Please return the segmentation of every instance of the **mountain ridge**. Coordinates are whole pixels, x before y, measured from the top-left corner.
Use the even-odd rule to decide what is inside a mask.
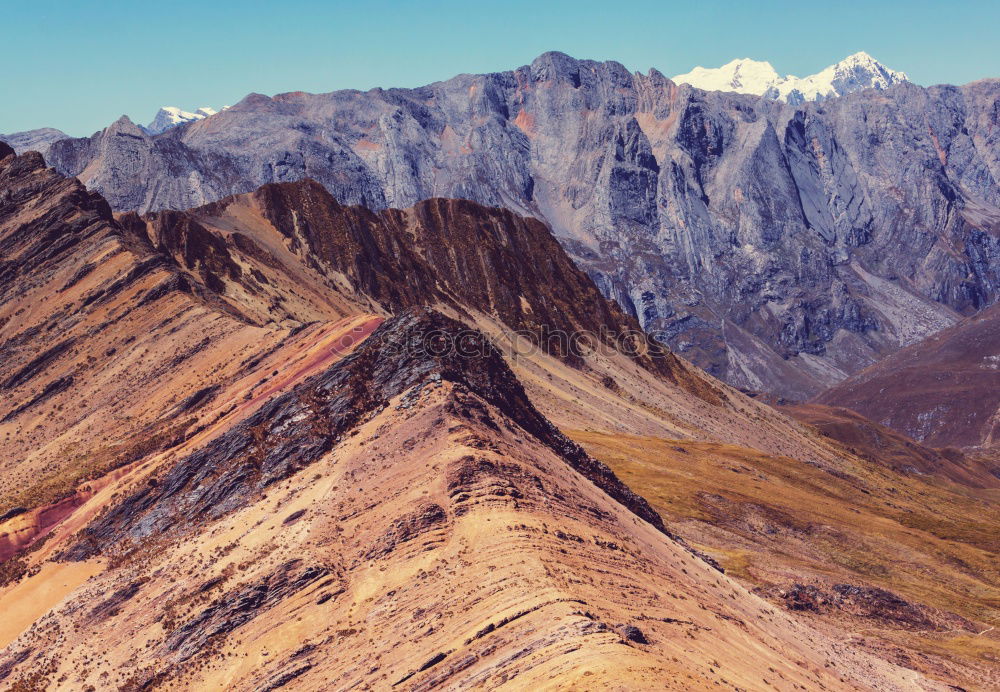
[[[936,447],[982,447],[994,454],[1000,444],[1000,317],[1000,309],[994,305],[883,359],[817,396],[815,403],[846,407],[905,434],[922,443]]]

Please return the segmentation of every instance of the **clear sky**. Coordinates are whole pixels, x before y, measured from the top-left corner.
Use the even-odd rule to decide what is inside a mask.
[[[252,91],[268,94],[297,90],[324,92],[338,89],[420,85],[465,72],[498,71],[524,65],[546,50],[559,50],[579,58],[613,59],[642,72],[653,66],[670,77],[700,64],[712,68],[739,56],[769,60],[781,74],[807,75],[862,49],[892,68],[906,71],[917,84],[962,83],[985,77],[1000,77],[1000,0],[928,0],[723,2],[718,0],[631,2],[624,0],[399,1],[237,0],[0,0],[0,133],[51,126],[80,137],[102,128],[124,113],[145,124],[162,104],[187,108],[233,104]]]

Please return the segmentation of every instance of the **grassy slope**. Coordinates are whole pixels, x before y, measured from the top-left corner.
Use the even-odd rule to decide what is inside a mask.
[[[845,453],[843,466],[836,474],[794,459],[769,455],[741,446],[577,431],[570,434],[594,456],[608,464],[624,482],[648,499],[676,531],[720,560],[728,572],[772,594],[796,582],[829,585],[836,583],[863,584],[887,589],[912,602],[972,619],[976,633],[1000,624],[1000,498],[996,490],[974,490],[944,481],[931,482],[900,474]],[[939,625],[940,632],[917,633],[885,622],[846,622],[847,615],[832,613],[825,616],[855,633],[874,633],[913,652],[942,656],[946,661],[925,662],[922,669],[934,675],[967,677],[950,667],[952,662],[989,676],[1000,661],[1000,641],[995,630],[977,637],[961,624]],[[973,684],[984,680],[971,672]]]

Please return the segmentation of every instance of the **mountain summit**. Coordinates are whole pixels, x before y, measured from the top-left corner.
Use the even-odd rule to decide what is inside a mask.
[[[759,95],[797,105],[806,101],[819,101],[870,88],[882,90],[899,83],[909,81],[905,73],[890,69],[865,52],[858,52],[831,66],[813,75],[801,78],[792,75],[780,76],[769,62],[746,58],[734,60],[718,68],[697,67],[685,74],[678,75],[672,78],[676,83],[685,83],[705,90],[726,91]]]
[[[161,133],[175,126],[203,119],[219,112],[210,107],[201,107],[193,112],[184,111],[177,107],[171,106],[163,106],[159,110],[153,120],[144,128],[146,132],[153,135]]]

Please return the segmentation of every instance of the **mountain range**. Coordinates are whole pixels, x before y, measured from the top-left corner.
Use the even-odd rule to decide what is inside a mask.
[[[404,210],[345,207],[314,181],[273,184],[191,210],[114,214],[102,197],[47,167],[38,153],[17,155],[0,149],[0,340],[4,460],[0,498],[0,608],[0,678],[13,685],[174,689],[369,686],[532,686],[553,675],[590,686],[676,684],[753,686],[758,678],[803,686],[939,689],[943,679],[990,686],[992,639],[983,637],[983,652],[929,649],[941,637],[974,637],[988,628],[996,603],[995,507],[986,501],[994,477],[910,445],[928,479],[863,455],[712,379],[642,335],[637,322],[604,298],[538,221],[464,200],[430,199]],[[568,351],[544,336],[568,329],[609,336],[604,346]],[[844,640],[857,627],[879,632],[874,646]],[[887,568],[858,553],[865,544],[885,555]]]
[[[48,163],[103,194],[116,211],[192,207],[269,183],[313,177],[343,203],[403,207],[434,196],[465,198],[542,219],[604,292],[678,353],[734,386],[805,400],[892,352],[997,301],[1000,205],[996,117],[997,81],[928,89],[908,83],[795,106],[752,95],[710,92],[675,84],[656,71],[635,75],[614,62],[595,63],[552,52],[513,72],[463,76],[421,88],[264,96],[255,94],[217,115],[151,136],[125,117],[88,139],[64,139],[47,145]]]
[[[752,60],[748,58],[734,60],[718,68],[696,67],[690,72],[672,77],[672,81],[691,85],[704,90],[728,91],[757,95],[784,101],[791,104],[799,104],[809,101],[820,101],[867,89],[884,90],[894,85],[909,81],[907,75],[888,68],[864,52],[859,52],[812,75],[801,78],[792,75],[780,76],[769,62]]]
[[[41,129],[0,140],[0,617],[0,685],[13,689],[769,689],[992,690],[1000,686],[1000,583],[997,340],[1000,251],[1000,80],[926,88],[900,81],[819,99],[705,90],[649,73],[549,52],[516,71],[458,77],[421,88],[250,96],[218,113],[188,119],[167,109],[159,134],[123,118],[87,139]]]

